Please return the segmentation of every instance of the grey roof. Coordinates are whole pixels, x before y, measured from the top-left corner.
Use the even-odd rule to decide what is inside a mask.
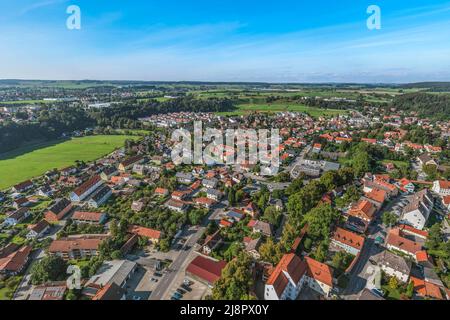
[[[135,268],[138,265],[134,262],[126,260],[115,260],[111,261],[106,261],[98,271],[97,274],[90,278],[86,285],[95,284],[103,286],[114,283],[118,285],[118,286],[122,286],[125,281],[130,274]]]
[[[408,274],[409,276],[411,269],[411,262],[386,250],[381,253],[376,256],[375,255],[375,260],[381,265],[391,268],[404,274]]]

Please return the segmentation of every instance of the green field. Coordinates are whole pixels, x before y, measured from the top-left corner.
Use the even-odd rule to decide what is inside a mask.
[[[115,135],[117,136],[89,136],[80,138],[76,138],[62,142],[56,142],[50,145],[32,150],[28,147],[22,149],[16,150],[12,153],[0,155],[0,190],[6,188],[23,181],[44,174],[45,172],[54,168],[60,169],[74,164],[76,160],[85,161],[92,161],[108,154],[117,148],[123,146],[126,139],[136,139],[136,136]]]
[[[334,116],[340,114],[345,114],[348,112],[345,110],[325,109],[317,108],[299,104],[291,104],[287,103],[285,104],[246,104],[238,105],[238,110],[230,112],[224,112],[217,114],[225,116],[230,115],[243,115],[252,112],[266,112],[266,113],[287,111],[308,113],[311,117],[330,116]]]
[[[37,100],[19,100],[15,101],[6,101],[0,102],[0,104],[10,105],[19,104],[30,104],[47,103],[55,103],[55,101],[51,101]]]

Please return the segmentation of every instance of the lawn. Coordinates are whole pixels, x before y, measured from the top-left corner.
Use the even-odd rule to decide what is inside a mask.
[[[281,104],[244,104],[238,105],[238,109],[236,111],[219,113],[219,115],[243,115],[253,111],[260,112],[266,112],[266,113],[287,111],[296,112],[301,112],[308,113],[311,117],[330,116],[334,116],[340,114],[344,114],[348,112],[346,110],[326,109],[311,107],[305,106],[307,105],[289,103]]]
[[[119,147],[123,146],[126,139],[136,139],[137,137],[123,135],[111,136],[101,136],[89,136],[80,138],[76,138],[62,142],[56,142],[50,145],[30,151],[30,148],[25,148],[22,153],[18,150],[0,157],[0,190],[34,177],[39,176],[54,168],[60,169],[74,164],[76,160],[85,161],[92,161],[108,154]]]

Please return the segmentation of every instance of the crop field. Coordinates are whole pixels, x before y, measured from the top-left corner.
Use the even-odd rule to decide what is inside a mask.
[[[92,161],[108,154],[118,148],[123,146],[126,139],[135,139],[139,138],[135,136],[117,135],[113,136],[103,135],[97,136],[90,136],[63,141],[57,141],[52,144],[48,144],[41,148],[36,148],[31,151],[29,147],[16,150],[10,153],[0,155],[0,190],[6,188],[23,181],[43,174],[47,171],[55,168],[60,169],[74,164],[76,160],[83,161]]]
[[[325,109],[317,108],[299,104],[291,104],[287,103],[285,104],[246,104],[238,105],[238,110],[230,112],[219,113],[219,115],[243,115],[252,112],[267,112],[265,113],[287,111],[308,113],[311,117],[330,116],[334,116],[340,114],[345,114],[349,111],[343,110],[329,109]]]

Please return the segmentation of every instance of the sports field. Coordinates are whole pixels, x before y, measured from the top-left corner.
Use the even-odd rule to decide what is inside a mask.
[[[135,139],[139,138],[135,136],[117,135],[113,136],[105,135],[88,136],[50,144],[41,148],[36,148],[32,151],[29,147],[6,154],[0,155],[0,190],[4,189],[23,181],[44,174],[45,172],[54,168],[60,169],[74,164],[76,160],[85,161],[92,161],[108,154],[118,148],[123,146],[126,139]]]

